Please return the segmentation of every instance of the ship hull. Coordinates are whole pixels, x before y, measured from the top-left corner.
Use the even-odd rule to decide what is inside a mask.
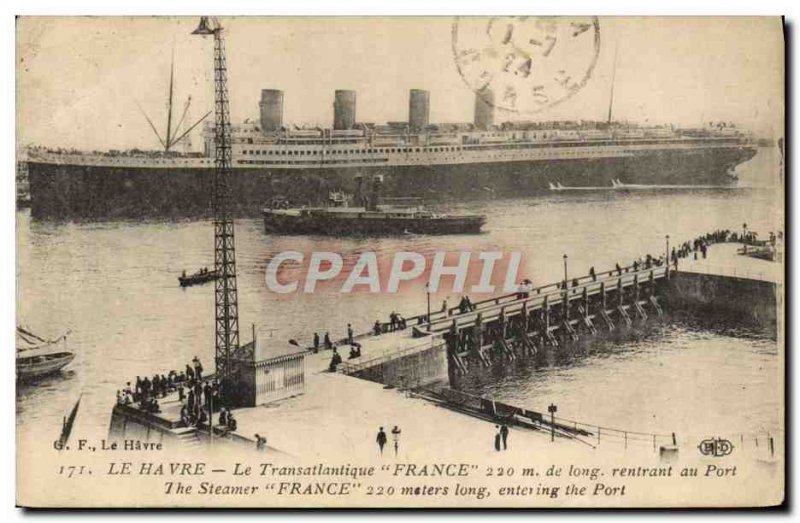
[[[356,191],[354,176],[384,175],[382,195],[401,197],[418,196],[428,201],[461,200],[480,198],[532,196],[549,192],[551,183],[569,187],[611,186],[614,179],[626,184],[683,185],[729,185],[736,182],[731,173],[736,166],[754,156],[756,148],[744,146],[679,150],[652,150],[628,156],[434,165],[277,168],[234,168],[230,178],[231,210],[236,216],[258,216],[266,203],[275,198],[285,199],[294,205],[320,205],[331,190]],[[193,217],[210,215],[212,168],[181,168],[117,167],[45,163],[30,159],[28,163],[32,216],[43,218],[101,218],[154,216]]]
[[[74,359],[75,354],[66,352],[60,352],[43,356],[36,358],[24,358],[18,359],[16,365],[17,375],[17,379],[21,381],[28,381],[59,372],[64,367]]]
[[[304,235],[361,235],[372,236],[414,234],[439,235],[456,234],[478,234],[485,220],[483,216],[473,216],[434,218],[346,218],[333,215],[324,215],[306,216],[286,214],[280,212],[264,211],[264,220],[265,232],[269,234]]]

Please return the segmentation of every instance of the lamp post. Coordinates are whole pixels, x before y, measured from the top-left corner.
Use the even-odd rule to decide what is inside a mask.
[[[430,290],[430,281],[428,281],[425,286],[426,290],[427,302],[427,329],[429,333],[431,329],[431,313]]]
[[[564,289],[567,290],[568,288],[568,279],[567,262],[568,258],[567,254],[563,254],[564,268]]]
[[[669,268],[671,259],[670,257],[669,238],[669,234],[667,234],[666,236],[665,234],[666,246],[666,275],[668,279],[669,277]]]
[[[744,222],[742,226],[743,228],[742,243],[744,243],[747,229],[747,224],[745,223]]]
[[[551,442],[555,441],[554,440],[554,427],[555,429],[554,415],[557,410],[557,406],[552,403],[548,406],[548,412],[550,413],[551,417]]]

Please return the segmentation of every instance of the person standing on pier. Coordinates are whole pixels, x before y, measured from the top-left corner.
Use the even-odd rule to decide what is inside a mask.
[[[151,389],[151,383],[149,379],[145,375],[145,378],[143,378],[141,386],[143,398],[147,398],[149,396]]]
[[[501,450],[501,434],[499,430],[499,425],[494,426],[497,430],[494,437],[494,444],[496,452]]]
[[[329,366],[329,372],[336,372],[338,365],[342,363],[342,359],[336,348],[337,347],[333,347],[333,354]]]
[[[589,274],[592,279],[592,281],[596,281],[597,279],[597,278],[594,266],[591,266],[589,270]]]
[[[354,332],[350,323],[348,323],[347,326],[347,334],[348,342],[351,346],[353,344]]]
[[[399,447],[399,439],[401,432],[401,431],[397,425],[395,425],[391,432],[393,439],[395,454],[396,457],[398,455]]]
[[[314,333],[313,344],[313,352],[316,353],[318,352],[320,343],[320,339],[318,333],[316,332]]]
[[[203,396],[205,405],[210,414],[213,414],[213,411],[211,410],[212,404],[212,394],[210,382],[206,382],[203,388]]]
[[[326,332],[324,336],[324,349],[329,350],[333,348],[333,346],[328,332]]]
[[[380,450],[381,456],[383,452],[383,449],[387,441],[387,437],[385,432],[384,431],[383,427],[380,427],[376,439],[378,445]]]
[[[500,435],[502,440],[502,444],[503,450],[507,450],[507,440],[509,432],[509,428],[508,427],[504,422],[500,428]]]
[[[195,356],[193,360],[194,364],[194,372],[196,377],[198,381],[202,381],[202,376],[203,368],[201,363],[199,359]]]

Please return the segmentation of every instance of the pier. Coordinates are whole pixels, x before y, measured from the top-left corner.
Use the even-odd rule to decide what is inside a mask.
[[[182,427],[179,414],[181,404],[174,393],[161,400],[162,410],[156,414],[143,412],[134,405],[117,405],[112,416],[112,434],[135,434],[146,439],[177,442],[190,447],[213,439],[243,449],[256,449],[255,433],[268,436],[267,451],[279,456],[328,456],[333,445],[345,455],[368,455],[376,452],[375,434],[380,426],[388,433],[395,424],[402,430],[402,456],[409,457],[412,448],[423,456],[433,446],[441,453],[494,452],[490,441],[498,423],[511,427],[513,443],[531,449],[551,448],[551,439],[559,446],[595,449],[604,444],[656,453],[675,448],[680,436],[666,430],[658,434],[604,426],[597,420],[580,421],[555,416],[545,405],[514,406],[451,389],[452,378],[478,369],[536,355],[540,350],[559,351],[572,344],[611,332],[635,328],[653,318],[663,318],[675,307],[743,308],[749,310],[775,310],[775,297],[781,295],[782,264],[742,254],[747,247],[731,241],[705,245],[706,257],[693,252],[668,265],[661,258],[578,277],[494,297],[376,325],[371,332],[354,335],[352,341],[359,345],[359,356],[348,359],[349,339],[333,341],[343,361],[332,366],[332,351],[305,349],[302,386],[280,400],[234,410],[240,428],[235,434],[210,426]],[[453,430],[462,435],[456,443],[449,437]]]
[[[302,453],[297,446],[305,443],[292,435],[302,425],[324,426],[330,438],[349,437],[355,424],[363,424],[358,430],[376,431],[380,424],[401,423],[413,426],[415,418],[427,420],[436,427],[464,426],[464,430],[480,432],[480,445],[489,448],[493,426],[486,423],[507,423],[514,431],[528,433],[532,444],[542,444],[555,435],[559,441],[583,442],[587,448],[594,448],[602,428],[587,429],[575,422],[566,425],[523,410],[497,412],[468,408],[469,402],[453,402],[453,395],[464,394],[445,387],[451,372],[467,372],[471,365],[489,365],[502,359],[532,354],[546,346],[558,347],[576,338],[595,334],[598,328],[610,331],[661,311],[655,291],[670,277],[670,270],[664,265],[634,271],[631,267],[574,279],[566,289],[564,282],[533,288],[527,293],[512,293],[475,302],[467,312],[457,307],[431,314],[429,323],[425,315],[412,316],[392,330],[390,323],[380,325],[381,334],[365,333],[353,337],[362,348],[359,358],[346,359],[330,372],[331,351],[308,352],[305,357],[305,390],[270,406],[234,409],[240,427],[239,434],[229,434],[219,427],[183,427],[180,421],[180,405],[175,392],[162,399],[160,413],[146,413],[132,405],[116,405],[110,429],[111,434],[135,434],[146,439],[185,444],[232,439],[238,448],[256,447],[252,434],[268,434],[268,449],[292,455]],[[381,412],[394,403],[402,403],[403,419],[381,421]],[[345,340],[337,340],[343,358],[347,358]],[[327,428],[340,425],[343,432],[328,433]],[[663,443],[668,436],[658,434],[658,444]],[[363,435],[372,447],[372,436]],[[654,435],[647,435],[648,446]]]
[[[471,303],[469,309],[463,311],[458,307],[432,312],[428,322],[426,313],[406,318],[403,328],[391,331],[391,324],[382,324],[380,336],[361,335],[358,340],[364,355],[355,362],[344,362],[340,367],[344,373],[399,387],[419,387],[448,376],[450,372],[462,375],[467,374],[471,366],[489,366],[500,360],[534,355],[545,346],[555,347],[584,337],[598,334],[598,330],[613,331],[622,325],[631,326],[637,320],[647,320],[650,315],[660,316],[662,312],[657,293],[659,286],[670,278],[670,270],[665,264],[635,270],[632,266],[520,291]],[[446,353],[446,363],[442,353]]]

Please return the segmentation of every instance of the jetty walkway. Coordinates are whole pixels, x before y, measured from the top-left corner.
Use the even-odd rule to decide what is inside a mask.
[[[254,434],[266,435],[273,457],[329,458],[335,455],[345,458],[370,458],[379,454],[375,436],[381,426],[389,436],[395,425],[400,431],[397,458],[416,459],[474,456],[524,456],[541,452],[569,455],[616,443],[616,448],[645,451],[658,460],[656,449],[673,443],[672,433],[651,434],[552,417],[541,411],[558,398],[541,398],[537,405],[514,407],[447,388],[449,373],[468,373],[473,366],[485,366],[549,348],[558,350],[561,345],[605,331],[615,330],[663,313],[660,299],[671,292],[684,274],[742,279],[761,284],[781,281],[783,264],[738,255],[739,243],[719,243],[708,246],[707,257],[681,257],[677,270],[661,261],[620,268],[477,301],[464,306],[408,317],[400,325],[380,324],[378,330],[353,336],[360,347],[360,357],[348,359],[348,339],[334,342],[344,361],[331,370],[331,350],[306,351],[304,362],[304,392],[266,405],[233,410],[239,425],[236,433],[223,435],[243,448],[255,449]],[[131,405],[117,406],[127,422],[169,430],[192,445],[210,430],[206,427],[181,427],[178,394],[172,393],[160,401],[161,413],[146,413]],[[506,454],[494,450],[494,437],[499,423],[509,424],[513,451]],[[395,455],[390,435],[386,455]]]

